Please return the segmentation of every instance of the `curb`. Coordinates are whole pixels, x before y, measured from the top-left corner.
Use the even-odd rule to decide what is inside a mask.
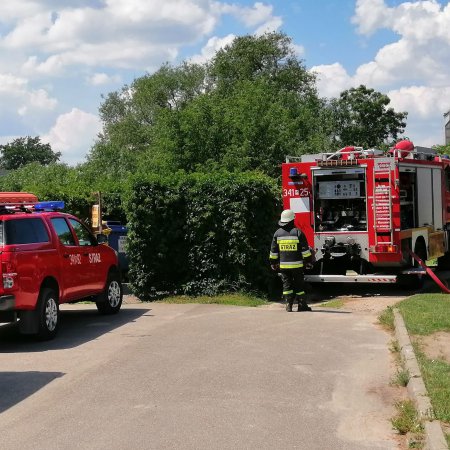
[[[409,396],[415,403],[418,410],[419,416],[423,421],[425,430],[425,450],[449,450],[439,420],[430,420],[433,416],[433,409],[424,384],[420,370],[409,335],[401,315],[397,308],[394,308],[394,314],[395,332],[406,368],[411,376],[407,386]]]

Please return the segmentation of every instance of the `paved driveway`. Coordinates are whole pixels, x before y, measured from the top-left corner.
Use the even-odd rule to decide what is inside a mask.
[[[54,342],[36,343],[18,335],[14,326],[0,327],[0,435],[3,449],[262,449],[349,450],[398,448],[389,420],[393,413],[395,388],[388,386],[394,370],[388,346],[392,337],[377,325],[375,312],[383,302],[392,303],[393,299],[357,299],[347,307],[339,310],[316,308],[310,313],[286,313],[281,305],[259,308],[246,308],[211,305],[126,304],[119,315],[111,317],[99,316],[92,305],[64,305],[60,334]]]

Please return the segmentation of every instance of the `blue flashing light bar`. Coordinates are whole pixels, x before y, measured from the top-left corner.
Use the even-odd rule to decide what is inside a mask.
[[[36,211],[50,211],[63,210],[65,207],[65,202],[63,201],[41,201],[43,202],[36,203],[34,207]]]

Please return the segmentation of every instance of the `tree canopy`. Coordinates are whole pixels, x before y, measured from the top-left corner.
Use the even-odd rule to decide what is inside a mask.
[[[73,168],[56,165],[39,173],[38,165],[9,177],[8,186],[19,186],[45,193],[58,178],[58,191],[66,179],[72,181],[65,188],[72,189],[75,184],[82,186],[85,199],[94,191],[124,193],[134,179],[152,174],[168,175],[178,173],[227,171],[232,172],[259,171],[273,178],[280,178],[280,165],[287,155],[297,156],[307,153],[334,151],[345,145],[376,146],[392,143],[403,131],[407,114],[390,109],[388,97],[364,86],[345,91],[336,99],[321,99],[317,92],[315,76],[296,55],[290,37],[278,32],[255,36],[241,36],[215,54],[211,60],[202,64],[184,62],[177,66],[164,64],[155,72],[135,79],[132,83],[106,95],[98,109],[104,127],[85,163]],[[11,171],[34,163],[48,167],[59,160],[60,153],[52,151],[50,145],[41,143],[39,137],[27,137],[1,146],[0,166]],[[40,180],[48,185],[42,189],[35,185]],[[53,176],[41,178],[40,173]]]
[[[241,36],[217,52],[210,62],[201,65],[185,62],[175,68],[167,64],[152,74],[135,79],[132,84],[106,96],[100,108],[100,114],[104,124],[103,133],[89,155],[89,165],[114,178],[118,173],[163,172],[181,170],[188,172],[212,170],[219,167],[231,171],[258,170],[273,177],[280,176],[279,166],[287,155],[333,151],[343,145],[378,146],[394,140],[402,133],[405,126],[406,112],[398,113],[388,106],[390,102],[388,97],[364,86],[344,91],[338,99],[326,100],[318,96],[315,77],[296,56],[290,38],[282,33],[270,33],[260,36]]]
[[[36,162],[42,165],[47,165],[58,161],[61,155],[61,152],[54,152],[49,144],[41,143],[40,136],[32,137],[28,136],[18,138],[9,143],[0,146],[0,150],[1,154],[0,159],[0,167],[7,170],[14,170],[33,162]]]
[[[101,138],[89,156],[90,163],[106,166],[112,152],[117,156],[113,159],[133,170],[162,171],[182,169],[189,172],[209,170],[217,166],[233,171],[259,170],[272,176],[279,176],[279,166],[287,154],[322,151],[329,146],[328,113],[316,91],[315,78],[295,56],[290,38],[281,33],[270,33],[259,37],[251,36],[239,37],[219,52],[209,63],[201,65],[184,63],[177,67],[165,65],[153,74],[136,79],[131,85],[107,96],[99,109],[105,127]],[[114,168],[102,167],[106,173],[118,168],[116,162]]]
[[[395,112],[393,108],[388,107],[390,101],[389,97],[362,85],[342,92],[338,99],[334,99],[330,102],[333,118],[333,139],[340,148],[349,145],[354,145],[369,148],[391,143],[395,141],[399,135],[403,133],[406,123],[407,112]]]

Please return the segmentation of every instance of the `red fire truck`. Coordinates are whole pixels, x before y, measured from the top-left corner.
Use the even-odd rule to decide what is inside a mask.
[[[316,259],[313,269],[305,275],[309,282],[369,282],[394,283],[404,276],[425,274],[424,269],[418,265],[411,251],[424,261],[437,258],[442,265],[449,261],[450,205],[450,157],[437,155],[430,149],[415,146],[408,139],[397,143],[389,152],[348,146],[336,152],[291,157],[282,165],[283,195],[284,208],[293,210],[296,214],[295,224],[305,233],[310,246],[314,249]]]

